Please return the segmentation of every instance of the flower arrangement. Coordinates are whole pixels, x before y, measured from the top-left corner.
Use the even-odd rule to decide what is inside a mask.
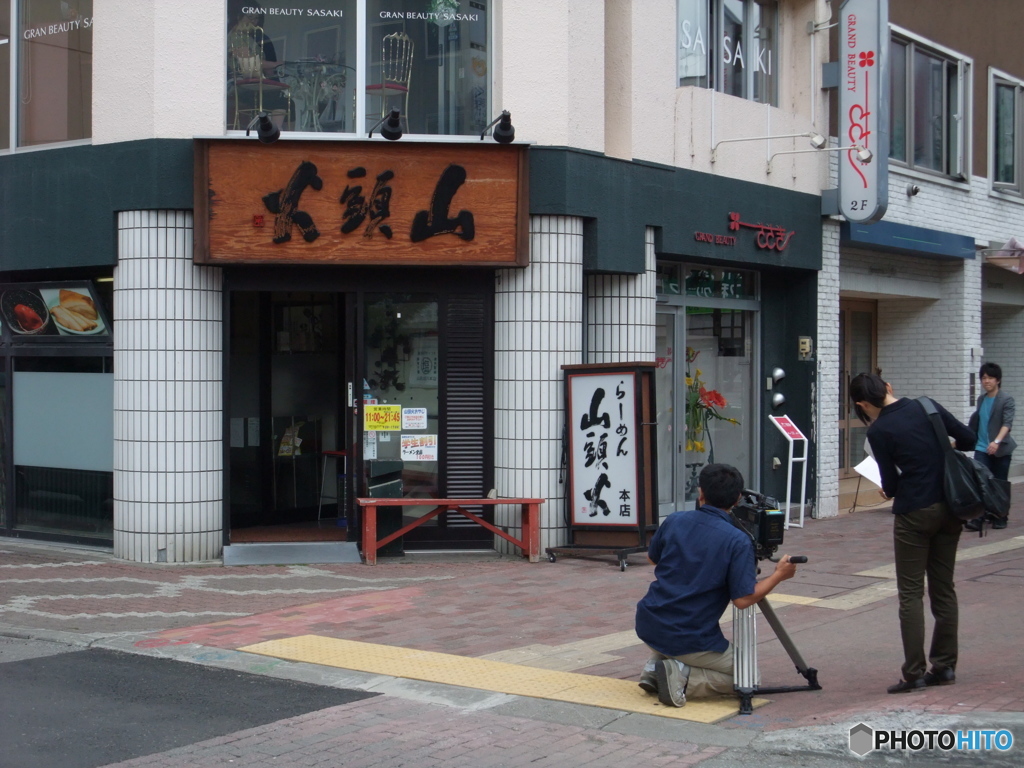
[[[686,350],[686,374],[685,379],[687,395],[686,406],[686,451],[702,453],[709,449],[709,461],[713,462],[713,448],[708,427],[712,419],[739,425],[738,420],[724,416],[720,410],[728,405],[727,401],[718,390],[708,390],[701,379],[702,371],[695,364],[700,352],[688,346]]]

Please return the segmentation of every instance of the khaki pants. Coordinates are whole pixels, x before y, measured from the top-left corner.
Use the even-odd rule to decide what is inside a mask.
[[[905,658],[901,671],[905,680],[912,681],[925,676],[928,660],[935,669],[955,668],[958,655],[958,604],[954,581],[954,570],[958,543],[963,525],[949,512],[945,502],[940,503],[894,516],[894,543],[900,626]],[[926,574],[931,612],[935,621],[929,653],[925,656],[925,625],[923,598]]]
[[[734,695],[733,663],[733,646],[730,644],[726,651],[720,653],[712,652],[693,653],[670,657],[652,649],[649,662],[654,662],[668,658],[676,659],[690,667],[690,675],[686,690],[687,699],[724,695]]]

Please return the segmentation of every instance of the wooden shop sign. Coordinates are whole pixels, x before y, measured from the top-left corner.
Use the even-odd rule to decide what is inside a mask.
[[[195,144],[195,262],[203,264],[294,264],[524,266],[528,263],[528,202],[525,145],[397,143],[370,141],[281,141],[267,146],[251,140],[197,140]]]

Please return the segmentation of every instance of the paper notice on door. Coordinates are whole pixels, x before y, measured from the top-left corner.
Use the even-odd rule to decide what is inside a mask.
[[[882,487],[882,482],[878,465],[873,457],[869,456],[853,468],[856,472],[880,488]]]
[[[401,457],[403,461],[437,461],[438,453],[438,435],[408,435],[402,434],[401,439]]]
[[[367,460],[373,460],[377,459],[377,433],[373,431],[365,431],[364,435],[363,458]]]
[[[260,447],[260,419],[258,418],[249,417],[247,420],[248,445],[252,447]]]

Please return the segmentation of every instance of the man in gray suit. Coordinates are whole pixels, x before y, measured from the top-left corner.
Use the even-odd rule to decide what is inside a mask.
[[[1010,434],[1015,414],[1014,399],[1001,391],[1002,370],[999,365],[987,362],[980,367],[980,380],[985,394],[978,398],[976,410],[969,422],[969,428],[977,433],[978,439],[975,449],[975,459],[990,469],[997,479],[1007,480],[1012,452],[1017,445]],[[968,530],[980,529],[980,519],[965,524]],[[993,522],[993,528],[1006,528],[1006,519]]]

